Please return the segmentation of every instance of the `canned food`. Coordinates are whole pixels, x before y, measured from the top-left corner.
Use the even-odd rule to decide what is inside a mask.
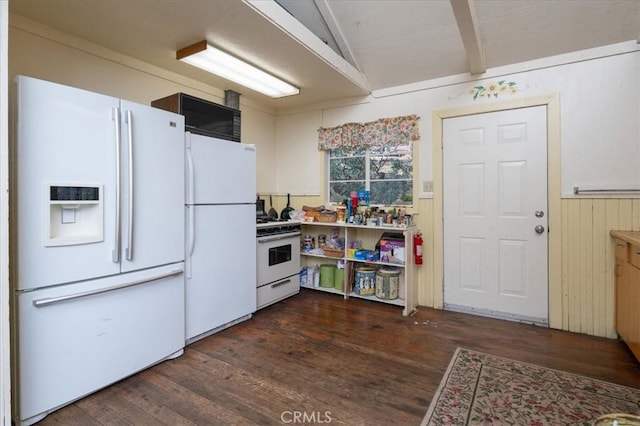
[[[313,240],[312,236],[310,235],[305,235],[303,241],[303,250],[308,251],[312,250],[313,248],[312,244]]]
[[[375,283],[375,296],[384,300],[390,300],[397,299],[399,294],[399,282],[400,270],[393,268],[381,268],[376,272]]]
[[[371,267],[366,267],[364,266],[356,268],[354,287],[354,293],[358,295],[365,296],[370,296],[375,295],[375,277],[376,269]]]

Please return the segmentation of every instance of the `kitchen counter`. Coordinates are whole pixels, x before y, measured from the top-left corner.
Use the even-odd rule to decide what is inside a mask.
[[[640,231],[627,231],[611,230],[609,234],[613,237],[618,238],[632,244],[640,246]]]

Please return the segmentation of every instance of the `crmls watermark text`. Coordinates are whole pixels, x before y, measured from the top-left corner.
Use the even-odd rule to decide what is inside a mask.
[[[281,421],[286,424],[306,424],[313,423],[317,424],[330,423],[332,422],[331,411],[325,411],[324,412],[318,411],[313,411],[309,412],[305,411],[284,411],[281,415]]]

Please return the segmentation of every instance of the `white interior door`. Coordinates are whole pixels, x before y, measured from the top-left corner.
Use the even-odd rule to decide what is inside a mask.
[[[443,125],[444,302],[447,309],[476,312],[480,314],[548,324],[548,276],[547,143],[546,106],[533,107],[445,119]]]

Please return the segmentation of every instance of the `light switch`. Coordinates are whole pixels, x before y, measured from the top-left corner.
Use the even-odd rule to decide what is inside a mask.
[[[423,192],[433,192],[433,181],[423,181]]]

